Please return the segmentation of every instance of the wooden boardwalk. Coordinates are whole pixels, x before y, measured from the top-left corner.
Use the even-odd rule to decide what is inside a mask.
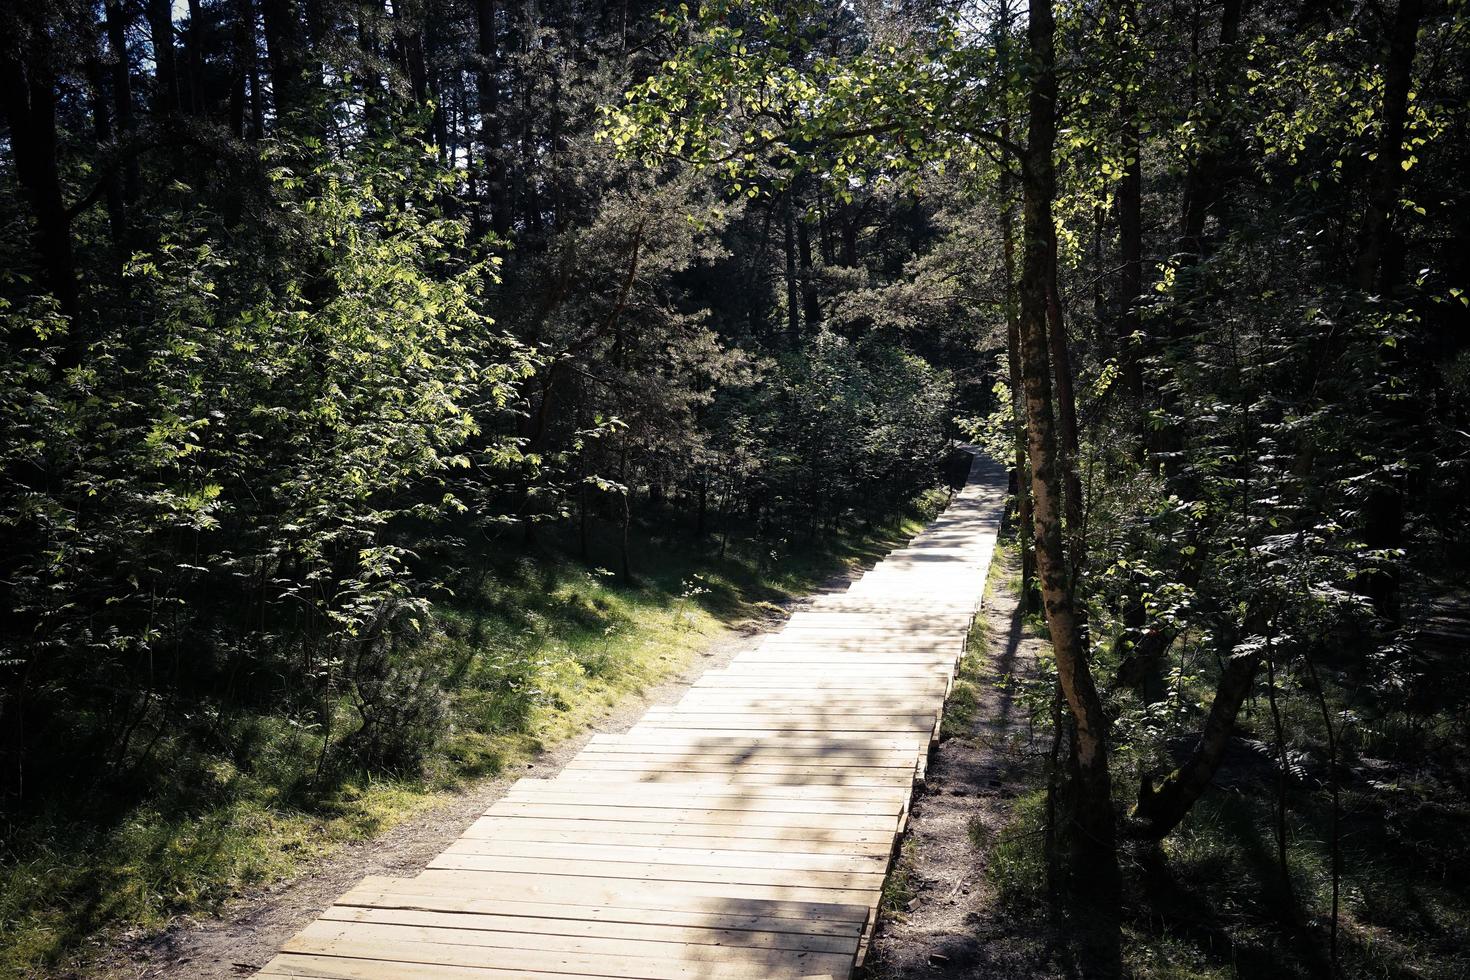
[[[259,976],[364,980],[567,980],[571,978],[846,978],[860,962],[876,919],[882,885],[928,753],[989,566],[1004,500],[1004,474],[977,459],[967,485],[937,520],[842,593],[823,596],[754,650],[701,677],[677,705],[652,709],[624,735],[598,735],[553,779],[523,779],[414,879],[367,877],[285,945]]]

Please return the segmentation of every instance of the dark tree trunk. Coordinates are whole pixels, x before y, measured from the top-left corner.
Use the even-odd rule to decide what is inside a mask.
[[[857,250],[857,229],[850,205],[843,204],[840,217],[842,244],[842,255],[841,262],[845,267],[854,268],[858,265]]]
[[[1135,398],[1141,397],[1143,390],[1139,344],[1142,329],[1141,300],[1143,281],[1142,191],[1141,147],[1138,103],[1129,86],[1125,84],[1120,100],[1119,113],[1121,119],[1120,148],[1123,158],[1123,174],[1118,186],[1116,203],[1119,232],[1119,316],[1114,338],[1125,389]],[[1122,0],[1119,13],[1128,25],[1128,37],[1136,36],[1138,9],[1136,0]],[[1123,52],[1127,82],[1135,81],[1139,72],[1137,54],[1130,49]]]
[[[1403,249],[1393,218],[1400,205],[1405,159],[1403,148],[1419,23],[1423,12],[1423,0],[1401,0],[1388,30],[1381,128],[1364,223],[1360,231],[1356,268],[1358,287],[1364,291],[1391,298],[1400,285]],[[1402,548],[1407,515],[1402,485],[1386,484],[1373,487],[1362,507],[1364,544],[1378,551]],[[1378,614],[1395,623],[1400,619],[1400,568],[1389,560],[1360,576],[1360,587],[1371,600]],[[1405,428],[1415,426],[1419,417],[1407,401],[1390,402],[1390,416]],[[1387,373],[1399,373],[1405,369],[1405,355],[1399,347],[1384,349],[1383,358]]]
[[[185,107],[191,114],[202,115],[206,112],[203,69],[204,21],[205,17],[201,0],[189,0],[188,5],[190,14],[189,29],[186,39],[186,96]]]
[[[153,109],[154,113],[161,116],[178,112],[180,105],[180,90],[172,14],[172,0],[147,0],[146,11],[155,65]]]
[[[93,130],[99,153],[104,155],[116,152],[112,115],[104,83],[105,72],[97,51],[96,39],[91,39],[92,48],[85,63],[89,89],[89,101],[93,118]],[[126,238],[126,212],[121,178],[114,160],[103,160],[102,165],[102,183],[108,216],[110,238],[115,246],[121,246]]]
[[[1107,720],[1082,645],[1080,620],[1065,555],[1061,491],[1062,474],[1051,387],[1047,331],[1048,283],[1053,279],[1053,199],[1055,192],[1054,148],[1057,124],[1057,81],[1055,67],[1055,21],[1050,0],[1032,0],[1027,29],[1029,44],[1029,129],[1023,169],[1023,252],[1019,316],[1039,579],[1060,683],[1075,724],[1075,799],[1069,845],[1073,856],[1073,886],[1085,898],[1098,927],[1088,939],[1095,973],[1115,976],[1120,970],[1116,916],[1119,883],[1108,757]]]
[[[504,160],[503,127],[500,115],[500,60],[498,22],[498,6],[496,0],[476,0],[478,67],[477,73],[479,109],[481,121],[481,161],[485,176],[484,191],[489,210],[490,226],[495,235],[504,238],[509,235],[511,224],[508,200],[507,174]]]
[[[309,108],[310,90],[307,69],[307,52],[303,42],[300,10],[296,0],[259,0],[265,35],[270,79],[277,126],[296,127]]]
[[[1225,0],[1222,7],[1219,41],[1219,62],[1213,87],[1214,101],[1202,140],[1202,146],[1186,175],[1180,225],[1179,252],[1188,259],[1197,259],[1205,253],[1204,230],[1209,214],[1219,197],[1220,172],[1223,162],[1226,127],[1223,120],[1229,88],[1236,76],[1238,64],[1237,46],[1245,0]]]
[[[369,139],[381,139],[386,133],[387,118],[384,103],[386,81],[378,72],[376,64],[381,56],[372,18],[378,16],[380,11],[374,9],[370,16],[364,7],[358,22],[358,47],[362,54],[361,87],[363,102],[364,124]]]
[[[1019,324],[1016,313],[1013,224],[1007,207],[1003,218],[1007,285],[1007,311],[1008,367],[1012,396],[1015,437],[1015,451],[1014,468],[1016,476],[1017,514],[1017,534],[1022,566],[1021,592],[1020,599],[1023,612],[1032,612],[1035,608],[1035,553],[1033,545],[1032,511],[1027,456],[1027,417],[1022,374]]]
[[[805,329],[808,333],[815,332],[821,323],[821,313],[817,287],[814,277],[813,253],[807,220],[798,218],[796,222],[803,314]]]
[[[70,229],[71,219],[63,198],[58,162],[57,109],[51,36],[41,4],[21,14],[28,22],[28,38],[15,31],[0,41],[0,109],[7,119],[15,172],[36,219],[32,231],[33,246],[44,283],[66,315],[75,315],[80,307]]]
[[[1160,840],[1173,831],[1214,778],[1234,730],[1237,716],[1252,686],[1260,661],[1259,655],[1228,657],[1216,688],[1213,702],[1199,741],[1187,762],[1155,785],[1152,779],[1145,778],[1141,784],[1133,821],[1133,835],[1141,839]]]
[[[784,227],[784,247],[788,329],[789,343],[794,347],[799,343],[801,335],[799,290],[793,210],[790,191],[783,195],[782,212]]]
[[[1356,265],[1358,284],[1362,290],[1391,295],[1398,285],[1402,256],[1393,220],[1399,201],[1403,175],[1403,139],[1406,126],[1419,23],[1422,15],[1422,0],[1401,0],[1389,30],[1381,117],[1382,125],[1371,180],[1369,204],[1360,236]]]
[[[229,126],[236,139],[244,139],[246,135],[245,125],[249,76],[253,69],[255,40],[253,6],[250,0],[234,0],[230,86],[228,108]]]
[[[105,5],[105,20],[108,43],[112,56],[111,70],[112,74],[113,98],[117,129],[124,138],[134,131],[135,125],[132,86],[131,59],[126,36],[127,24],[121,0],[110,0]],[[137,200],[140,187],[140,172],[136,153],[126,153],[122,162],[124,204],[131,204]]]

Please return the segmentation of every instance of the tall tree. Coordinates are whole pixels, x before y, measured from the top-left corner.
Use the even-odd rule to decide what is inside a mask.
[[[71,315],[78,313],[79,295],[71,231],[72,215],[64,199],[58,159],[57,84],[56,68],[61,56],[60,26],[52,16],[66,11],[52,11],[47,5],[10,0],[0,10],[0,107],[6,119],[17,178],[25,191],[32,213],[31,234],[37,261],[45,281],[64,313]]]
[[[496,0],[475,0],[478,52],[476,64],[478,103],[480,122],[481,165],[484,172],[483,188],[489,211],[490,230],[502,238],[509,235],[511,224],[507,167],[505,159],[504,126],[501,116],[501,45],[499,21],[499,5]]]
[[[1062,496],[1063,466],[1056,425],[1048,335],[1048,312],[1055,273],[1053,202],[1055,191],[1055,151],[1058,97],[1054,16],[1050,0],[1032,0],[1027,26],[1028,124],[1022,168],[1022,267],[1019,291],[1019,325],[1027,416],[1038,577],[1059,680],[1074,722],[1076,776],[1073,845],[1082,856],[1076,884],[1092,896],[1095,913],[1109,917],[1117,896],[1118,874],[1109,762],[1108,723],[1084,647],[1075,586],[1066,555]],[[1104,972],[1116,972],[1116,938],[1102,951]]]

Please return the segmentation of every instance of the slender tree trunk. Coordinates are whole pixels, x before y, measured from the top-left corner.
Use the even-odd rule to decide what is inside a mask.
[[[106,30],[112,57],[111,64],[114,108],[118,133],[125,138],[134,131],[135,125],[131,75],[131,59],[126,34],[127,24],[121,0],[108,0],[104,7]],[[126,153],[123,162],[123,196],[125,205],[130,205],[137,200],[140,186],[140,173],[137,154]]]
[[[1099,926],[1091,944],[1097,973],[1116,976],[1120,969],[1115,915],[1119,883],[1109,769],[1106,716],[1083,649],[1072,579],[1065,557],[1061,492],[1062,477],[1052,395],[1047,332],[1048,283],[1052,277],[1054,228],[1051,208],[1055,190],[1054,149],[1057,121],[1057,82],[1055,68],[1055,25],[1051,0],[1032,0],[1027,32],[1029,43],[1029,129],[1023,169],[1023,251],[1019,317],[1039,580],[1061,686],[1075,724],[1076,805],[1072,822],[1073,880],[1080,895],[1085,895]]]
[[[1017,515],[1017,538],[1021,556],[1022,574],[1020,602],[1024,613],[1035,609],[1035,555],[1033,540],[1031,497],[1027,456],[1027,414],[1022,369],[1021,339],[1017,311],[1014,222],[1011,207],[1011,196],[1008,187],[1002,192],[1003,202],[1001,217],[1005,276],[1008,372],[1011,391],[1015,450],[1013,464],[1016,475]]]
[[[620,545],[620,577],[626,583],[632,584],[630,549],[631,508],[632,488],[628,481],[627,448],[625,435],[621,454],[620,469],[620,481],[623,487],[621,497],[622,505]]]
[[[1213,102],[1202,139],[1202,145],[1186,175],[1180,225],[1179,252],[1189,260],[1197,259],[1205,253],[1204,231],[1208,216],[1219,196],[1220,171],[1224,161],[1228,127],[1223,119],[1228,109],[1228,90],[1236,78],[1239,59],[1236,50],[1246,0],[1223,0],[1219,41],[1220,61],[1213,86]]]
[[[1123,174],[1118,186],[1116,203],[1119,232],[1119,317],[1114,339],[1125,389],[1136,399],[1143,395],[1143,385],[1138,345],[1142,330],[1141,297],[1143,282],[1142,195],[1141,145],[1138,101],[1131,88],[1140,75],[1138,55],[1134,48],[1139,33],[1137,0],[1120,0],[1119,11],[1127,47],[1122,53],[1126,72],[1124,90],[1120,97],[1119,112],[1121,121],[1120,150],[1123,157]]]
[[[1333,723],[1324,688],[1314,661],[1308,656],[1306,660],[1325,730],[1328,744],[1328,773],[1331,795],[1330,848],[1331,864],[1330,958],[1333,977],[1340,976],[1339,948],[1340,892],[1342,863],[1340,782],[1338,776],[1339,730]]]
[[[229,128],[237,139],[245,139],[248,78],[254,61],[254,19],[253,6],[249,0],[235,0],[233,21],[230,88],[228,107]]]
[[[511,226],[500,107],[500,60],[497,0],[477,0],[475,7],[478,33],[478,94],[481,123],[481,161],[485,176],[484,191],[489,208],[491,230],[500,238],[508,237]]]
[[[1279,707],[1274,653],[1269,646],[1270,640],[1268,636],[1267,664],[1268,670],[1268,681],[1267,694],[1277,752],[1278,772],[1275,831],[1279,872],[1281,877],[1283,906],[1289,910],[1294,910],[1295,906],[1287,849],[1287,796],[1290,774],[1282,717]]]
[[[1212,782],[1227,749],[1240,709],[1251,690],[1261,659],[1259,654],[1240,656],[1227,656],[1202,733],[1188,760],[1157,784],[1147,777],[1142,781],[1133,817],[1132,835],[1143,840],[1161,840],[1176,828],[1197,800]]]
[[[799,344],[801,335],[799,292],[793,212],[791,194],[789,190],[783,197],[782,212],[784,227],[784,247],[787,305],[788,334],[790,344],[794,347]]]
[[[1070,569],[1074,580],[1080,575],[1085,557],[1083,532],[1084,510],[1078,463],[1080,452],[1070,348],[1059,292],[1057,265],[1057,241],[1053,223],[1050,240],[1050,254],[1047,267],[1046,298],[1047,333],[1055,386],[1054,390],[1060,453],[1059,464],[1064,494],[1064,512],[1068,540]]]
[[[854,268],[858,265],[857,250],[857,228],[852,213],[851,205],[842,204],[840,214],[841,236],[842,241],[841,264],[846,267]]]
[[[1398,285],[1401,257],[1393,220],[1398,205],[1403,176],[1403,146],[1419,24],[1422,14],[1422,0],[1400,0],[1389,30],[1387,58],[1384,70],[1384,89],[1381,116],[1382,122],[1371,181],[1369,204],[1361,233],[1356,264],[1358,284],[1362,290],[1390,295]]]
[[[188,0],[188,5],[190,17],[188,33],[186,37],[186,82],[185,87],[187,96],[185,107],[190,114],[201,115],[205,112],[203,78],[204,39],[203,35],[205,16],[201,0]]]
[[[93,118],[93,131],[99,153],[106,154],[116,152],[112,115],[104,84],[105,72],[97,50],[97,40],[93,37],[89,42],[91,49],[85,63],[89,89],[89,101]],[[104,161],[102,180],[109,223],[109,234],[114,246],[121,247],[126,239],[126,216],[121,177],[115,161]]]
[[[803,315],[806,331],[811,334],[819,328],[821,320],[821,312],[817,287],[814,277],[813,251],[810,239],[810,231],[807,223],[803,218],[796,221]]]
[[[1402,268],[1402,244],[1393,219],[1400,206],[1405,158],[1403,148],[1419,23],[1423,10],[1423,0],[1401,0],[1389,27],[1384,78],[1381,133],[1371,178],[1369,204],[1360,233],[1356,269],[1359,288],[1389,298],[1399,289]],[[1372,488],[1362,509],[1364,543],[1376,550],[1391,550],[1403,547],[1406,516],[1402,486],[1387,482]],[[1400,568],[1390,560],[1360,576],[1360,586],[1381,616],[1394,623],[1400,619]],[[1416,424],[1418,417],[1410,403],[1390,402],[1389,412],[1394,421],[1408,428]],[[1396,347],[1383,350],[1384,373],[1395,374],[1405,369],[1405,350]]]

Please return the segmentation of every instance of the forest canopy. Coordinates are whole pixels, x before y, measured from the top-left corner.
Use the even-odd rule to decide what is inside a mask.
[[[1270,840],[1266,898],[1216,889],[1211,915],[1245,904],[1272,924],[1233,952],[1302,975],[1454,975],[1470,942],[1467,774],[1470,478],[1470,20],[1463,0],[889,2],[556,0],[0,0],[0,815],[16,832],[0,863],[28,868],[77,799],[103,800],[101,826],[141,807],[201,807],[197,785],[223,799],[251,782],[270,806],[317,805],[351,773],[407,777],[432,769],[464,730],[517,727],[483,703],[546,702],[531,648],[489,665],[457,626],[464,598],[562,560],[631,589],[656,581],[679,539],[699,569],[744,554],[759,574],[826,539],[884,525],[939,483],[957,441],[977,443],[1012,470],[1010,530],[1024,566],[1022,592],[1054,650],[1036,716],[1057,729],[1034,892],[1076,917],[1090,970],[1135,969],[1121,937],[1186,838],[1218,814],[1222,776],[1236,771],[1240,819]],[[1389,845],[1442,915],[1371,896],[1359,858]],[[707,591],[692,578],[667,591],[682,603]]]

